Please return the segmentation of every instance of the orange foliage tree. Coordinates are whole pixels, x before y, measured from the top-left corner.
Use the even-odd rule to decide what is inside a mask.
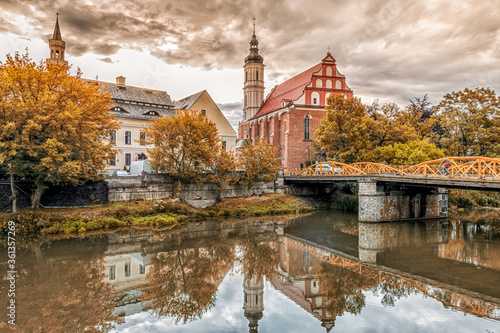
[[[27,53],[23,55],[16,53],[14,57],[7,55],[6,63],[0,63],[0,164],[9,165],[10,173],[35,180],[36,188],[32,203],[33,208],[37,206],[45,188],[50,184],[70,183],[75,184],[100,178],[100,174],[105,167],[108,155],[112,152],[112,144],[107,140],[112,130],[119,128],[119,123],[109,111],[113,104],[109,93],[102,90],[99,84],[84,82],[79,71],[76,76],[69,75],[67,66],[34,64]]]
[[[222,148],[222,142],[218,135],[218,131],[214,122],[200,112],[191,110],[177,110],[177,115],[169,117],[158,117],[151,122],[145,130],[148,144],[154,144],[154,147],[148,150],[152,166],[159,171],[170,174],[176,178],[176,183],[174,196],[179,198],[182,190],[182,182],[194,179],[201,174],[209,174],[218,171],[218,175],[227,174],[234,166],[234,157]]]
[[[244,170],[240,178],[241,181],[247,185],[247,189],[249,189],[257,182],[274,180],[280,167],[280,162],[278,158],[276,158],[277,148],[263,139],[255,144],[248,143],[241,148],[238,158],[238,166]]]

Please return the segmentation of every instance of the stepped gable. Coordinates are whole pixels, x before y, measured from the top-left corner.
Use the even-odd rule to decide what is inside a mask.
[[[311,83],[313,74],[319,71],[322,66],[322,62],[313,67],[280,84],[275,87],[258,112],[252,119],[258,118],[278,109],[282,108],[282,101],[284,100],[290,102],[297,100],[304,92],[306,86]]]

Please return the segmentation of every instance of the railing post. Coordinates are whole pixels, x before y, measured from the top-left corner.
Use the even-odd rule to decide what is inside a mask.
[[[478,164],[478,177],[479,179],[483,179],[483,175],[482,174],[483,170],[482,165],[482,160],[480,159],[477,160]]]

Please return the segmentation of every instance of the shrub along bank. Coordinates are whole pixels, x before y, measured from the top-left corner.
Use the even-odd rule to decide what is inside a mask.
[[[265,195],[246,198],[227,199],[220,203],[205,209],[196,209],[184,203],[170,200],[115,202],[104,205],[82,208],[54,209],[30,210],[22,210],[16,214],[1,213],[0,218],[1,224],[0,233],[7,233],[7,221],[15,221],[17,233],[41,233],[45,234],[74,233],[83,233],[91,231],[123,228],[140,229],[168,229],[187,221],[193,221],[224,217],[242,217],[310,212],[314,209],[298,198],[282,194],[265,194]]]

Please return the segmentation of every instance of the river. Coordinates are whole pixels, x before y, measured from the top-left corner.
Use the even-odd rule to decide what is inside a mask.
[[[491,231],[486,224],[469,223],[457,215],[445,220],[367,224],[358,222],[355,214],[320,211],[310,215],[278,217],[233,221],[211,221],[187,224],[168,231],[126,231],[75,238],[53,237],[34,237],[16,240],[16,327],[2,320],[0,331],[35,332],[364,332],[469,332],[500,333],[500,236]],[[4,278],[1,285],[2,309],[7,307],[8,281]],[[7,273],[7,261],[4,257],[2,264]],[[1,253],[8,253],[4,243]]]

